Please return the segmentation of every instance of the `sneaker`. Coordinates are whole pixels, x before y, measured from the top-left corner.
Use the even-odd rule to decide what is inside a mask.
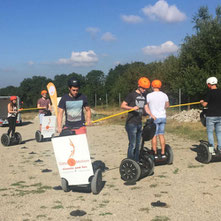
[[[166,159],[166,155],[165,154],[161,154],[161,158],[164,159]]]
[[[217,149],[216,152],[218,155],[221,155],[221,149]]]
[[[158,155],[155,154],[154,157],[155,161],[156,160],[159,158]]]
[[[209,151],[212,155],[216,155],[215,150],[214,152],[214,147],[212,146],[209,147]]]

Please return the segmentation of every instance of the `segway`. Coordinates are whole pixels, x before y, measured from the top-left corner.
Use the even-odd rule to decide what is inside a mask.
[[[212,159],[218,158],[220,157],[221,159],[221,154],[215,149],[212,147],[210,147],[210,145],[208,141],[200,140],[200,143],[197,150],[197,160],[202,163],[207,164],[212,161]],[[206,127],[206,116],[207,108],[204,108],[200,114],[200,120],[203,126]]]
[[[38,130],[35,133],[35,138],[37,142],[41,142],[51,139],[51,137],[55,134],[56,120],[56,116],[44,116],[42,120],[42,131]]]
[[[16,132],[15,133],[13,137],[12,137],[5,133],[1,136],[1,143],[5,146],[16,145],[21,143],[22,141],[22,137],[20,133]]]
[[[137,162],[131,159],[127,158],[123,159],[120,165],[119,171],[121,176],[121,179],[127,182],[135,182],[139,179],[152,174],[154,170],[154,162],[150,155],[149,154],[144,147],[144,142],[152,139],[155,133],[156,129],[156,125],[154,124],[152,119],[147,119],[147,120],[143,128],[142,137],[142,143],[140,152],[139,157],[139,162]]]
[[[84,188],[88,191],[89,190],[94,194],[98,194],[101,190],[103,186],[102,177],[102,169],[96,164],[92,165],[86,136],[86,134],[75,135],[74,131],[66,130],[62,131],[60,137],[53,137],[52,140],[53,147],[59,172],[61,179],[61,186],[64,192],[68,192],[72,189],[79,188]]]
[[[120,167],[120,171],[121,177],[124,181],[129,182],[135,182],[140,178],[142,178],[150,175],[153,173],[155,164],[156,165],[163,164],[172,164],[173,162],[173,152],[171,147],[167,144],[166,144],[165,148],[165,152],[166,158],[162,159],[164,158],[158,157],[160,158],[155,159],[153,150],[149,149],[145,147],[144,146],[145,141],[149,141],[150,140],[154,137],[156,129],[156,125],[154,124],[153,119],[147,119],[147,120],[143,128],[140,154],[138,164],[136,161],[127,158],[122,161]],[[160,157],[160,154],[161,150],[159,148],[158,150],[158,154]]]

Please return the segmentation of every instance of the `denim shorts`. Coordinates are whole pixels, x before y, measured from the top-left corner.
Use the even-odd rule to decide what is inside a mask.
[[[157,118],[154,122],[156,125],[156,131],[155,135],[164,134],[165,132],[165,130],[166,118]]]

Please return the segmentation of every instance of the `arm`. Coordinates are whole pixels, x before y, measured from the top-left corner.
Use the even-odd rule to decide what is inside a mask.
[[[168,100],[166,103],[165,101],[165,109],[169,108],[170,105]]]
[[[204,107],[206,107],[208,104],[208,102],[203,101],[205,100],[200,100],[201,105]]]
[[[127,110],[131,110],[132,109],[137,110],[140,108],[137,106],[132,107],[127,105],[129,104],[125,101],[123,101],[121,105],[121,108]]]
[[[60,108],[58,108],[57,123],[57,129],[58,133],[61,133],[62,129],[62,122],[64,110]]]
[[[89,106],[85,106],[86,116],[86,125],[91,125],[92,124],[91,121],[91,110]]]
[[[154,118],[152,119],[156,120],[156,117],[151,113],[148,103],[144,106],[145,111],[151,116],[149,117]]]

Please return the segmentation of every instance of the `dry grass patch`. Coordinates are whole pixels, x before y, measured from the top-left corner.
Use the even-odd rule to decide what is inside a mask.
[[[179,122],[175,120],[168,120],[166,126],[166,132],[172,133],[184,137],[182,138],[186,138],[191,139],[196,141],[203,140],[207,140],[207,137],[206,128],[202,126],[203,125],[199,122]]]

